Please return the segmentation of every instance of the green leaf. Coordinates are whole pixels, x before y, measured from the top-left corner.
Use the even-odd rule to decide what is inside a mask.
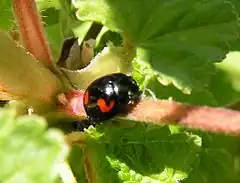
[[[239,137],[226,136],[219,134],[202,134],[203,144],[199,162],[196,162],[193,170],[189,176],[183,183],[209,183],[213,182],[222,183],[236,183],[240,181],[240,170],[238,164],[240,157],[239,149],[240,145],[239,141]]]
[[[222,106],[228,104],[232,103],[240,99],[240,79],[239,81],[240,76],[240,67],[239,63],[240,57],[240,52],[230,52],[227,56],[227,57],[223,62],[219,63],[216,64],[217,69],[217,73],[212,78],[212,80],[209,86],[209,90],[213,93],[214,96],[217,101],[218,105]]]
[[[62,36],[61,32],[61,28],[59,23],[52,25],[50,25],[46,26],[45,29],[47,33],[49,43],[50,43],[51,50],[53,55],[55,59],[55,61],[56,63],[60,55],[62,47],[62,44],[64,40],[63,34]]]
[[[165,85],[172,84],[185,93],[190,93],[192,89],[200,91],[208,84],[211,76],[215,71],[214,62],[221,61],[230,50],[234,50],[233,46],[239,39],[239,23],[240,1],[236,0],[227,0],[229,1],[219,0],[206,1],[198,0],[178,0],[170,1],[166,0],[158,1],[152,0],[148,1],[140,0],[136,1],[120,0],[111,1],[103,0],[74,0],[73,3],[75,7],[79,9],[77,15],[80,20],[87,21],[95,21],[100,22],[112,30],[119,32],[131,39],[137,48],[136,61],[139,62],[149,64],[149,73],[157,74],[159,82]]]
[[[143,124],[126,124],[121,126],[112,124],[106,124],[99,126],[95,129],[91,126],[86,132],[87,138],[85,151],[87,152],[92,169],[93,174],[92,175],[94,179],[98,182],[143,182],[146,180],[147,182],[172,183],[185,179],[192,170],[192,166],[198,159],[199,154],[200,154],[201,140],[198,136],[184,132],[171,132],[168,127],[161,127],[153,125],[147,126]]]
[[[106,46],[109,42],[110,39],[111,41],[114,45],[121,46],[122,44],[122,40],[123,42],[121,35],[115,32],[110,31],[108,28],[104,27],[103,27],[99,33],[96,39],[96,44],[95,51],[98,52],[106,47]]]
[[[91,22],[85,23],[78,21],[74,13],[74,11],[71,7],[71,5],[70,1],[63,0],[59,0],[59,2],[61,6],[60,13],[59,22],[61,29],[61,33],[63,34],[64,38],[67,38],[75,36],[81,39],[83,39],[86,34],[92,23]]]
[[[240,181],[240,170],[238,165],[240,156],[239,149],[240,145],[239,141],[239,137],[226,136],[221,134],[209,134],[197,132],[187,132],[184,128],[179,128],[163,126],[163,127],[152,125],[125,123],[117,124],[115,121],[114,123],[101,125],[95,128],[89,127],[85,132],[87,138],[84,148],[84,157],[87,157],[88,167],[86,174],[98,182],[132,182],[136,183],[140,182],[173,183],[177,182],[190,183],[194,182],[199,183],[208,183],[212,182],[225,183],[235,183]]]
[[[9,99],[7,98],[3,98],[8,96],[19,99],[23,99],[31,103],[32,105],[35,100],[41,103],[51,103],[58,92],[62,89],[62,85],[60,81],[50,70],[46,68],[26,51],[24,48],[17,44],[3,32],[0,31],[0,78],[0,97],[4,99]]]
[[[169,86],[159,85],[159,76],[149,71],[149,65],[146,64],[142,62],[138,63],[139,62],[134,61],[135,66],[133,69],[133,76],[138,82],[141,89],[144,93],[145,95],[150,96],[154,98],[164,99],[168,99],[170,98],[173,100],[180,102],[196,105],[204,105],[217,106],[218,104],[217,100],[215,99],[215,95],[213,94],[211,89],[207,88],[202,91],[193,91],[190,96],[183,93],[179,90],[172,86]]]
[[[60,7],[60,5],[59,0],[36,0],[37,6],[38,4],[39,9],[44,10],[42,9],[54,8],[59,9]]]
[[[68,152],[68,148],[64,141],[64,135],[58,131],[54,130],[46,130],[46,123],[43,118],[36,116],[25,116],[16,118],[14,112],[11,110],[5,110],[1,109],[0,112],[0,168],[0,182],[9,183],[18,182],[33,183],[43,183],[47,182],[51,183],[55,182],[58,177],[59,179],[59,170],[60,164],[64,162],[65,159]]]
[[[0,5],[1,16],[0,17],[0,29],[9,30],[14,24],[14,20],[12,8],[12,1],[6,0],[1,0]]]

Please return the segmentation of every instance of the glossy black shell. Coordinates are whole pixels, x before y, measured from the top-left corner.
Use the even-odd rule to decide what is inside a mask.
[[[132,108],[140,99],[141,93],[138,86],[136,82],[132,77],[125,75],[121,73],[115,73],[108,75],[104,76],[92,82],[87,89],[84,94],[84,100],[86,100],[84,103],[84,108],[89,120],[97,122],[108,120],[121,113],[125,113],[129,112]],[[114,101],[113,107],[107,112],[102,112],[97,102],[100,99],[104,99],[106,105],[110,105],[111,102]]]

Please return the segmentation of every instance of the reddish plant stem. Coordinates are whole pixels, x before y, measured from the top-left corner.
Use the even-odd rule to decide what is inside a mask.
[[[59,69],[55,63],[51,54],[51,52],[49,44],[46,36],[41,18],[36,5],[35,0],[13,0],[13,7],[18,25],[19,27],[21,37],[25,47],[36,59],[40,61],[56,75],[64,84],[64,90],[66,90],[72,87],[68,80]]]
[[[36,5],[35,0],[13,0],[13,7],[15,14],[17,22],[19,26],[20,33],[25,47],[30,53],[45,65],[50,68],[53,64],[53,58],[51,54],[50,48],[45,34],[43,25],[38,11]]]
[[[140,102],[127,116],[121,116],[131,120],[161,125],[164,124],[178,124],[188,128],[193,128],[198,129],[204,131],[229,134],[232,135],[240,135],[240,112],[229,109],[223,108],[212,107],[204,106],[196,106],[184,104],[169,100],[155,100],[151,98],[143,98]],[[71,91],[66,95],[68,102],[65,112],[77,115],[80,120],[86,117],[85,111],[84,111],[82,99],[84,91]]]
[[[240,112],[224,108],[216,108],[205,106],[196,106],[188,105],[172,101],[166,100],[155,100],[147,98],[141,101],[136,107],[133,111],[126,116],[128,119],[140,121],[144,121],[148,123],[163,124],[161,123],[172,124],[179,124],[189,128],[199,129],[204,131],[222,133],[234,135],[240,135]]]

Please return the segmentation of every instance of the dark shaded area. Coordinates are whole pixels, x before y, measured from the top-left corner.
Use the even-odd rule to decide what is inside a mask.
[[[92,26],[91,26],[86,35],[84,39],[85,40],[92,39],[96,39],[101,30],[103,26],[104,25],[98,24],[100,23],[93,22]]]
[[[67,59],[69,55],[71,48],[75,42],[76,42],[78,38],[72,37],[73,38],[68,38],[64,40],[62,47],[60,56],[58,60],[57,64],[60,66],[64,65],[64,63]]]
[[[62,118],[60,119],[54,120],[54,122],[52,122],[48,120],[48,126],[51,128],[56,128],[60,129],[65,133],[69,133],[77,131],[84,131],[84,128],[88,128],[91,125],[95,126],[96,124],[88,120],[79,120],[67,118]]]
[[[99,52],[105,47],[106,47],[108,42],[110,41],[116,46],[121,46],[123,41],[123,39],[121,35],[119,33],[115,32],[108,30],[110,31],[105,32],[101,37],[100,43],[97,46],[94,50],[97,52]]]
[[[4,107],[9,101],[5,100],[0,100],[0,107]]]
[[[71,49],[76,43],[78,39],[77,37],[69,37],[71,38],[66,38],[63,43],[61,50],[61,53],[57,63],[60,67],[65,67],[65,62],[69,56]],[[97,39],[96,38],[101,30],[102,26],[102,25],[97,23],[93,23],[86,35],[84,39],[84,40],[95,39]],[[82,45],[78,45],[80,46],[74,49],[79,49],[79,55],[82,48]]]

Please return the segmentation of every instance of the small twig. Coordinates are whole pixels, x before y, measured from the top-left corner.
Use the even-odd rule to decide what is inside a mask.
[[[179,124],[189,128],[194,128],[199,129],[205,131],[230,134],[233,135],[240,135],[240,112],[228,109],[222,108],[217,108],[205,106],[198,106],[188,105],[168,100],[155,100],[148,98],[141,101],[132,112],[125,117],[132,120],[140,121],[144,121],[148,123],[161,124],[165,123],[168,124]]]
[[[66,89],[72,88],[71,84],[65,76],[56,65],[51,54],[50,46],[49,45],[44,29],[40,14],[38,11],[35,1],[36,0],[13,0],[13,7],[20,32],[21,37],[25,47],[27,51],[29,51],[36,59],[40,61],[54,73],[63,82]]]
[[[33,55],[47,66],[52,65],[53,59],[48,42],[45,35],[44,28],[42,23],[41,18],[37,9],[36,4],[34,0],[13,0],[13,7],[16,17],[17,22],[19,26],[20,32],[25,48]]]
[[[229,109],[204,106],[196,106],[180,103],[170,100],[155,100],[151,98],[143,98],[135,108],[127,115],[121,117],[136,121],[149,123],[162,125],[163,124],[178,124],[188,128],[193,128],[198,129],[204,131],[222,133],[233,135],[240,135],[240,112]],[[72,91],[67,94],[67,96],[69,103],[66,110],[67,111],[80,117],[79,119],[86,115],[84,111],[82,100],[83,95],[83,91]]]

